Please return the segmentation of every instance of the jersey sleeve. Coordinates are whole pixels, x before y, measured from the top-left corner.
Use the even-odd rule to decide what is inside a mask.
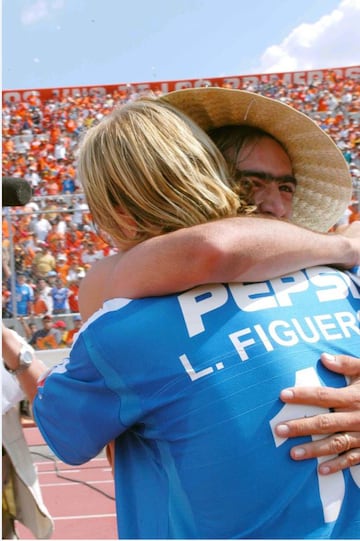
[[[96,456],[106,444],[128,428],[120,420],[120,408],[121,402],[117,393],[107,385],[102,374],[94,365],[88,352],[87,345],[80,335],[71,351],[70,357],[52,369],[39,384],[38,392],[33,405],[34,418],[46,442],[52,450],[60,459],[69,464],[76,465],[86,462]]]

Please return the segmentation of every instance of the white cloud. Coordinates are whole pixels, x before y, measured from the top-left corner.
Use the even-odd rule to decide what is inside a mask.
[[[297,27],[279,44],[274,44],[267,49],[262,56],[260,66],[255,69],[257,73],[290,71],[351,65],[357,65],[359,61],[359,40],[358,36],[360,25],[360,0],[342,0],[337,8],[330,13],[321,17],[318,21],[312,24],[302,24]]]
[[[35,3],[27,7],[22,11],[21,16],[21,20],[23,24],[28,25],[35,23],[40,20],[48,16],[48,3],[44,0],[37,0]]]
[[[37,0],[28,6],[22,11],[21,16],[21,22],[25,25],[30,25],[36,23],[41,20],[48,18],[53,10],[63,9],[64,5],[64,0]]]

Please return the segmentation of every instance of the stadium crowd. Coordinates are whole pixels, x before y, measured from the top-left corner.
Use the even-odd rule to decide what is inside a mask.
[[[80,136],[117,106],[137,98],[139,94],[129,85],[126,90],[103,95],[95,91],[90,95],[76,95],[42,101],[34,91],[26,101],[4,101],[2,108],[2,160],[3,176],[24,178],[31,184],[34,195],[30,203],[23,207],[6,208],[2,216],[3,293],[2,312],[3,318],[17,318],[24,334],[36,348],[65,347],[71,345],[72,337],[79,325],[77,297],[80,282],[94,261],[114,252],[114,248],[98,236],[92,225],[91,217],[77,177],[75,152]],[[335,71],[328,70],[321,81],[315,76],[309,85],[286,84],[279,78],[270,82],[260,82],[255,86],[247,83],[244,89],[277,99],[292,106],[313,118],[333,139],[343,153],[352,176],[354,189],[352,202],[340,223],[347,223],[360,219],[359,206],[360,184],[360,81],[339,76]],[[11,302],[15,293],[16,303]]]

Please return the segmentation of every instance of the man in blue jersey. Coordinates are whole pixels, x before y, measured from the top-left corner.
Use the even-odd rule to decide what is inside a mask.
[[[308,269],[262,283],[202,286],[174,296],[132,301],[117,299],[105,303],[102,313],[81,332],[72,350],[69,363],[50,376],[34,403],[35,418],[46,439],[60,458],[74,464],[85,462],[97,454],[110,439],[117,437],[114,465],[120,537],[135,538],[357,538],[360,532],[360,465],[324,478],[318,472],[319,458],[296,464],[289,456],[290,441],[276,437],[274,426],[283,420],[314,415],[328,410],[316,407],[283,405],[278,397],[282,388],[292,386],[344,386],[343,378],[327,371],[318,360],[322,351],[357,353],[360,341],[359,321],[360,299],[359,279],[326,266]],[[62,396],[61,423],[55,407]],[[84,387],[84,369],[88,384]]]
[[[343,378],[327,372],[318,362],[322,350],[354,354],[359,342],[358,313],[360,296],[358,283],[352,276],[326,267],[290,272],[284,277],[257,283],[204,285],[177,295],[139,300],[113,298],[88,320],[74,342],[69,361],[55,369],[40,388],[34,403],[35,416],[44,436],[58,456],[70,463],[80,463],[96,455],[109,440],[116,439],[115,475],[120,538],[333,537],[354,537],[359,527],[358,485],[357,468],[322,478],[317,473],[317,461],[293,462],[288,456],[289,443],[278,439],[273,429],[274,422],[314,413],[317,408],[301,408],[297,412],[282,404],[278,397],[282,388],[295,385],[344,385]],[[91,135],[83,147],[82,178],[99,190],[99,182],[110,179],[94,169],[104,159],[106,167],[113,167],[113,154],[120,146],[108,130],[109,155],[98,153],[95,165],[85,159],[86,152],[97,151],[97,143],[92,148]],[[129,231],[112,229],[110,233],[124,234],[128,241],[135,238],[134,218],[129,211],[120,215]],[[114,223],[119,219],[119,207],[114,199],[118,194],[110,191],[102,195],[117,212],[113,213]],[[146,161],[144,147],[140,153],[127,154],[138,166]],[[167,160],[159,159],[168,179],[171,154],[166,154]],[[17,366],[14,349],[10,358],[8,350],[6,360],[9,366]],[[104,203],[94,191],[92,195],[97,204]],[[150,200],[148,209],[157,209]],[[23,385],[28,379],[21,375]]]

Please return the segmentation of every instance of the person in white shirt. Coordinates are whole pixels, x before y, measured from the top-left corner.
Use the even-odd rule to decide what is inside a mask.
[[[28,528],[36,539],[49,539],[54,531],[54,522],[43,500],[37,473],[27,444],[24,435],[21,423],[19,403],[26,397],[15,375],[11,374],[1,363],[2,397],[2,487],[3,491],[2,506],[2,539],[18,539],[14,521],[18,521]],[[12,331],[26,348],[32,349],[20,335]]]

